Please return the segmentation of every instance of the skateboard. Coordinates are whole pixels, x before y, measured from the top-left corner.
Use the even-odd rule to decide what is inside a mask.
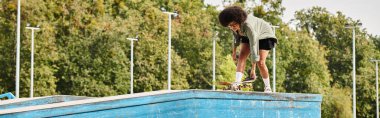
[[[226,86],[222,89],[224,90],[239,91],[249,91],[249,89],[253,89],[252,82],[219,82],[219,85],[223,85]],[[233,87],[232,85],[235,84],[240,84],[236,87]]]

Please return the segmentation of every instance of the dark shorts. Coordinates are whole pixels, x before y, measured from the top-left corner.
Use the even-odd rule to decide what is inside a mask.
[[[276,43],[277,43],[277,39],[273,38],[269,38],[265,39],[259,40],[259,49],[262,50],[270,50],[275,47]],[[243,36],[241,40],[242,43],[246,43],[249,44],[249,40],[248,37]]]

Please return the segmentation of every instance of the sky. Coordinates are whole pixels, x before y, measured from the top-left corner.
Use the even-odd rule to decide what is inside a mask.
[[[283,21],[287,23],[288,22],[292,19],[294,19],[294,13],[299,10],[312,7],[315,6],[325,7],[328,11],[334,14],[338,11],[340,11],[348,17],[350,17],[354,19],[355,20],[360,20],[363,24],[362,28],[366,28],[367,32],[371,34],[380,36],[380,0],[282,0],[282,4],[286,9],[283,16],[282,17]],[[203,2],[210,5],[221,6],[217,9],[222,9],[222,1],[224,0],[206,0]],[[254,1],[258,1],[260,0],[256,0]]]

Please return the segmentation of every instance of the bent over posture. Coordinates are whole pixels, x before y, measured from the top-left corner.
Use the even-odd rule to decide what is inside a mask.
[[[276,46],[277,40],[271,27],[270,24],[262,19],[256,17],[251,14],[248,15],[241,7],[236,6],[232,6],[224,9],[219,15],[219,21],[223,27],[229,27],[232,31],[234,35],[234,42],[232,52],[232,56],[235,62],[236,60],[236,49],[240,44],[240,52],[239,56],[237,60],[237,65],[235,83],[241,82],[243,77],[243,73],[246,63],[248,56],[250,55],[252,66],[249,77],[242,81],[246,82],[251,82],[256,79],[255,68],[257,64],[260,74],[263,79],[265,85],[264,92],[272,92],[271,90],[268,69],[265,63],[267,57],[270,50]],[[238,86],[238,84],[234,84],[233,86]]]

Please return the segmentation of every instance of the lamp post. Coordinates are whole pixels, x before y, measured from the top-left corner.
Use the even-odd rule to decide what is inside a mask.
[[[171,90],[171,20],[173,14],[173,17],[176,17],[178,14],[174,12],[168,12],[164,11],[162,12],[168,15],[168,90]]]
[[[16,43],[16,79],[15,77],[16,81],[16,89],[15,87],[16,95],[16,99],[20,98],[19,97],[19,81],[20,77],[19,79],[20,69],[20,32],[21,22],[20,24],[21,20],[21,4],[20,0],[18,0],[17,7],[17,26]]]
[[[135,38],[126,38],[131,41],[131,57],[130,64],[131,62],[130,67],[130,94],[133,94],[133,64],[134,66],[133,59],[133,41],[137,41],[138,40],[137,37]]]
[[[34,83],[34,32],[35,30],[39,30],[40,29],[37,25],[37,27],[28,27],[30,26],[26,27],[26,29],[30,29],[32,31],[31,34],[31,76],[30,91],[30,98],[34,98],[33,97],[34,89],[33,91]]]
[[[369,60],[376,63],[376,70],[375,68],[376,72],[376,118],[379,118],[379,113],[378,115],[379,111],[379,105],[378,101],[379,103],[378,94],[378,63],[380,60],[373,59]]]
[[[219,32],[216,31],[215,35],[213,39],[213,86],[212,90],[215,90],[215,81],[216,83],[215,74],[215,69],[216,63],[215,59],[216,53],[215,49],[216,47],[216,39],[218,35]]]
[[[272,60],[273,64],[273,68],[272,70],[273,72],[272,71],[273,75],[273,92],[276,92],[276,49],[274,46],[273,51],[273,62]],[[276,32],[276,28],[279,28],[279,26],[270,26],[273,28],[274,36]]]
[[[353,32],[352,41],[353,60],[352,64],[353,62],[353,71],[352,75],[353,81],[353,118],[356,118],[356,61],[355,46],[355,28],[361,27],[362,23],[358,23],[357,25],[351,25],[347,24],[346,23],[345,28],[350,29],[352,29]]]

